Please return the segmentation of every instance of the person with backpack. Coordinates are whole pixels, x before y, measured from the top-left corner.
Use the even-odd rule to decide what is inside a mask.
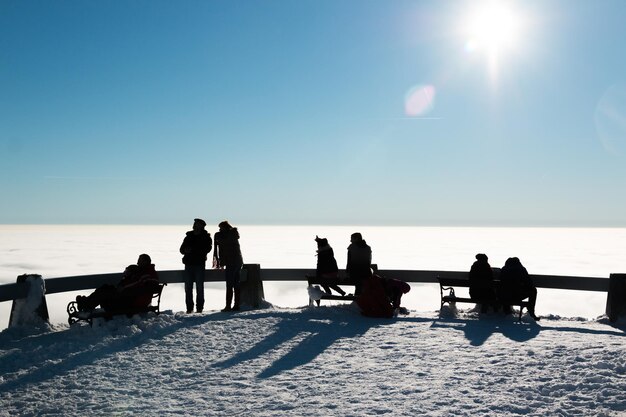
[[[223,221],[218,225],[219,231],[215,233],[215,246],[213,268],[225,268],[226,288],[226,305],[222,312],[235,311],[239,311],[241,294],[240,285],[240,274],[243,264],[243,260],[239,242],[240,236],[238,230],[227,221]],[[231,306],[234,294],[234,304]]]

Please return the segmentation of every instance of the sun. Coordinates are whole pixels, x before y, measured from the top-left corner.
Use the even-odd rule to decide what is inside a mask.
[[[518,11],[513,8],[512,3],[505,0],[498,1],[481,2],[477,8],[469,12],[466,18],[465,24],[466,48],[467,52],[482,51],[492,57],[496,57],[505,52],[513,50],[517,47],[521,38],[522,26],[522,17]]]

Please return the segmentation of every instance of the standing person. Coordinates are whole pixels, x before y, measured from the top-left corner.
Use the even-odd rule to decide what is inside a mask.
[[[351,281],[353,281],[355,285],[355,295],[359,295],[361,293],[363,285],[363,281],[369,277],[370,273],[372,254],[371,249],[362,237],[361,233],[353,233],[351,236],[351,243],[348,248],[347,262],[346,271]]]
[[[476,260],[471,267],[469,274],[469,292],[471,298],[479,301],[481,305],[481,312],[486,314],[488,306],[492,306],[494,310],[498,310],[498,304],[496,299],[496,295],[494,287],[493,274],[492,268],[488,262],[488,257],[484,254],[478,254],[475,256]]]
[[[193,294],[193,286],[195,281],[196,287],[196,310],[199,314],[203,311],[204,303],[204,280],[207,255],[212,249],[212,240],[210,235],[205,229],[206,223],[203,219],[195,218],[191,231],[187,232],[183,242],[180,248],[180,253],[184,255],[182,260],[185,265],[184,278],[185,276],[185,297],[187,313],[191,313],[194,307]]]
[[[243,265],[243,261],[239,241],[239,234],[237,228],[230,225],[228,221],[222,221],[219,225],[219,230],[215,235],[214,268],[225,268],[226,288],[226,305],[222,312],[240,311],[240,272]],[[234,306],[230,306],[234,295]]]
[[[510,304],[529,298],[528,313],[536,322],[541,319],[535,315],[535,307],[537,295],[537,290],[525,267],[521,263],[517,257],[507,258],[504,266],[501,270],[500,275],[500,285],[498,295],[502,303],[505,314],[511,314],[511,308]]]

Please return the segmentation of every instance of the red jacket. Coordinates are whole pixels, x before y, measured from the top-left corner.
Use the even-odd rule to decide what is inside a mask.
[[[393,317],[394,310],[390,301],[386,293],[383,278],[375,274],[364,281],[364,287],[361,295],[357,298],[356,302],[362,310],[362,314],[369,317],[389,318]]]

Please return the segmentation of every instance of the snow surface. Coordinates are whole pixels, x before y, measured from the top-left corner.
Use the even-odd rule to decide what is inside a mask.
[[[0,416],[59,415],[79,416],[90,415],[327,416],[445,416],[449,415],[614,416],[626,414],[626,321],[613,326],[604,319],[590,321],[548,316],[536,324],[526,316],[521,324],[512,316],[480,315],[474,311],[411,312],[409,316],[388,320],[361,317],[353,304],[313,308],[285,309],[273,308],[235,313],[184,314],[167,310],[159,316],[122,318],[89,326],[57,324],[35,327],[16,327],[0,332]]]

